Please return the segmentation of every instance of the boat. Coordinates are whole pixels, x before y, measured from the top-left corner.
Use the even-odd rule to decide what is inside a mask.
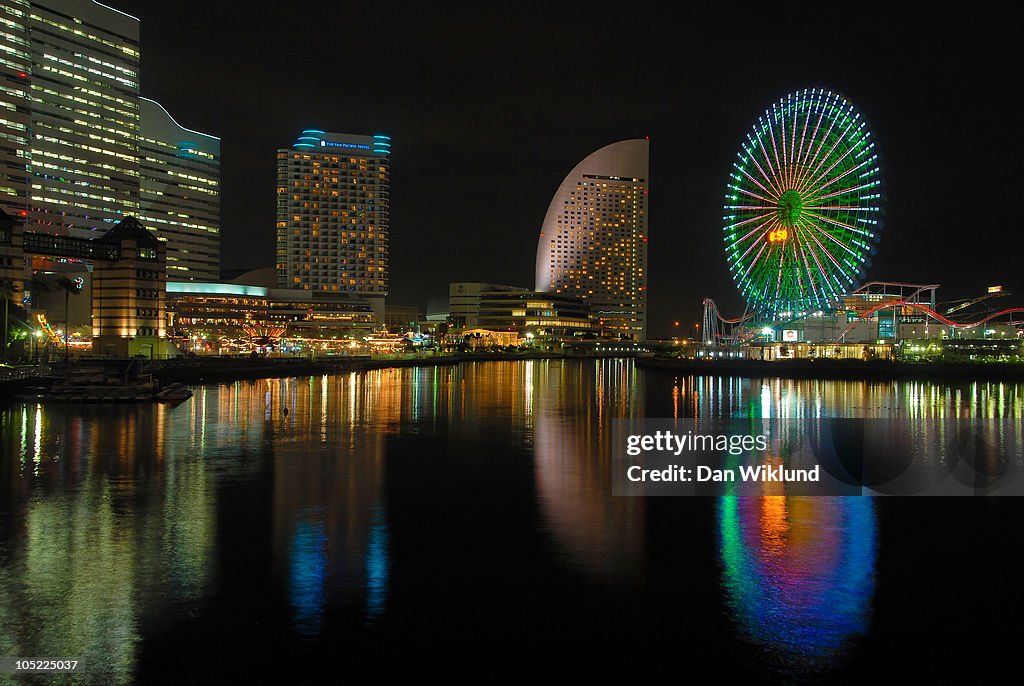
[[[140,364],[133,360],[126,364],[91,364],[71,370],[65,378],[57,381],[48,388],[32,388],[17,396],[21,400],[33,402],[58,402],[87,404],[117,402],[181,402],[192,396],[192,391],[182,383],[173,383],[164,387],[148,373],[143,373]]]
[[[188,399],[193,395],[193,391],[182,383],[175,382],[155,393],[154,399],[158,401],[179,402]]]

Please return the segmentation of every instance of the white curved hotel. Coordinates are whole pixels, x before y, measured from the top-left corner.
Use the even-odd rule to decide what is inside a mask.
[[[647,242],[647,210],[649,171],[649,139],[629,139],[605,146],[585,158],[565,177],[549,205],[541,231],[536,262],[536,290],[572,295],[584,299],[604,330],[642,341],[646,334]]]

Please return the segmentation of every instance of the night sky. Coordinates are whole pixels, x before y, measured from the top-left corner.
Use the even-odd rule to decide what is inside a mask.
[[[273,265],[275,149],[290,146],[301,128],[392,136],[390,303],[425,307],[431,298],[446,298],[448,281],[471,279],[532,287],[538,232],[551,197],[562,179],[581,158],[618,139],[651,136],[649,336],[672,335],[672,320],[699,321],[702,297],[713,296],[726,314],[742,312],[742,303],[729,277],[721,243],[721,204],[730,165],[747,130],[770,103],[796,89],[823,87],[840,92],[868,119],[878,150],[885,182],[885,224],[867,279],[941,283],[940,300],[968,297],[995,283],[1022,292],[1018,201],[1022,172],[1021,62],[1018,28],[1007,18],[964,11],[946,14],[928,6],[884,11],[847,3],[841,16],[827,2],[801,9],[791,4],[762,5],[765,14],[746,12],[737,3],[664,15],[641,4],[473,3],[455,9],[439,3],[419,3],[413,11],[382,3],[279,3],[272,9],[238,11],[246,2],[106,2],[141,19],[142,94],[160,101],[182,125],[222,137],[222,262],[225,269]]]

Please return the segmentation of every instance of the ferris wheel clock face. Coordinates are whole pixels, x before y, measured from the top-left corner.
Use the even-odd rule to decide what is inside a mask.
[[[867,123],[848,101],[829,91],[812,89],[793,93],[772,104],[756,122],[741,145],[726,188],[723,238],[731,275],[751,309],[771,318],[795,317],[832,307],[859,282],[877,242],[881,204],[881,183],[877,156]]]

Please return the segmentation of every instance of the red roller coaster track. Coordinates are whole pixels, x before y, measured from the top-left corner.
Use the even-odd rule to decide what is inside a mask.
[[[978,320],[969,322],[955,321],[941,314],[935,310],[921,303],[904,300],[881,303],[867,310],[858,317],[862,319],[868,317],[882,310],[900,307],[908,307],[919,311],[930,318],[942,324],[959,330],[975,328],[1000,317],[1016,313],[1024,313],[1024,307],[1016,307],[1004,309],[990,314]],[[710,331],[711,313],[721,324],[734,325],[739,324],[753,317],[754,313],[748,313],[743,316],[731,319],[724,318],[719,311],[715,302],[707,297],[704,301],[705,311],[705,334],[713,340],[716,336],[716,332]],[[850,323],[837,338],[836,342],[841,342],[857,322]],[[757,334],[747,335],[745,341]],[[1009,322],[1018,326],[1021,322]]]
[[[904,301],[897,301],[880,304],[865,311],[860,317],[864,318],[884,309],[900,307],[910,307],[919,311],[934,320],[957,329],[968,329],[977,327],[1001,316],[1024,311],[1024,307],[1009,308],[996,312],[976,321],[970,322],[958,322],[950,319],[930,308],[920,303]],[[841,341],[857,322],[851,322],[838,337],[836,341]]]

